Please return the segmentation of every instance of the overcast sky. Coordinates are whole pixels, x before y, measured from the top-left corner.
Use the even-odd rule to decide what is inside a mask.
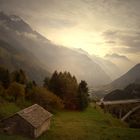
[[[134,64],[140,61],[140,52],[140,0],[0,0],[0,9],[9,14],[15,14],[20,16],[27,22],[36,30],[54,42],[54,43],[62,45],[73,48],[81,48],[91,54],[94,54],[114,61],[115,62],[123,62]]]

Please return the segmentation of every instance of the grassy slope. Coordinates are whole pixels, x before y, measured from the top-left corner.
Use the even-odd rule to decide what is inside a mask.
[[[57,113],[53,118],[51,128],[48,132],[39,138],[38,140],[133,140],[138,140],[140,136],[140,130],[138,129],[133,129],[127,128],[126,124],[123,123],[118,120],[113,118],[108,114],[104,114],[101,110],[97,109],[97,110],[91,107],[89,107],[86,111],[82,112],[79,112],[65,111]],[[0,134],[0,140],[30,140],[28,139],[23,137],[17,136],[8,136],[4,134]]]
[[[0,119],[4,118],[8,118],[7,117],[12,115],[21,109],[13,103],[8,103],[6,102],[1,104],[0,102]],[[1,103],[1,99],[0,101]]]

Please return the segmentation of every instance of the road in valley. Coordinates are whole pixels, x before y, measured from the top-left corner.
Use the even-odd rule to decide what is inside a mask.
[[[102,101],[96,103],[99,105],[104,104],[105,105],[109,105],[118,104],[122,104],[135,103],[140,103],[140,99],[132,99],[128,100],[122,100],[110,101],[106,101],[100,100]]]

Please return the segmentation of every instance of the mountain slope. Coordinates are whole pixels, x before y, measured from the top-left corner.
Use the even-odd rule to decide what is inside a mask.
[[[96,56],[94,55],[90,56],[92,57],[92,61],[93,60],[98,64],[99,64],[102,69],[110,76],[111,80],[113,80],[120,76],[121,74],[121,72],[119,68],[114,64],[110,61]]]
[[[0,15],[0,39],[5,41],[9,43],[10,45],[22,48],[30,52],[43,64],[44,68],[45,69],[51,72],[55,70],[60,70],[65,71],[63,70],[69,71],[76,76],[79,80],[83,79],[87,81],[91,86],[106,84],[110,82],[110,79],[108,75],[103,71],[101,67],[88,57],[87,55],[79,53],[73,50],[60,46],[55,45],[50,41],[35,31],[25,22],[19,17],[14,15],[12,16],[4,15],[6,14],[2,13]]]
[[[111,83],[110,85],[114,88],[116,89],[119,88],[123,88],[130,84],[131,83],[138,83],[139,80],[140,82],[140,64],[138,64],[136,65],[125,74]]]
[[[121,71],[120,70],[115,64],[108,60],[98,56],[94,55],[87,54],[89,53],[85,51],[80,48],[78,49],[74,49],[80,53],[87,55],[91,60],[92,58],[92,62],[93,61],[99,65],[103,70],[104,72],[105,70],[106,74],[110,76],[111,80],[113,80],[120,76],[121,75]]]
[[[122,100],[135,99],[140,99],[140,84],[131,84],[129,85],[123,90],[118,90],[120,89],[115,90],[110,93],[106,95],[105,94],[104,101]]]
[[[4,41],[0,40],[0,66],[3,66],[11,70],[11,71],[19,69],[23,69],[26,72],[30,79],[37,81],[39,83],[43,82],[43,78],[50,75],[50,73],[43,69],[40,63],[32,54],[32,53],[25,51],[27,50],[21,49],[19,47],[19,49],[11,45]]]

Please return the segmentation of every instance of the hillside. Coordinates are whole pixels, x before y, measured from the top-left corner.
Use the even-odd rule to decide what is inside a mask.
[[[91,139],[98,140],[125,140],[129,140],[133,139],[134,140],[138,140],[140,136],[139,130],[137,129],[132,129],[128,128],[125,124],[116,119],[112,118],[110,114],[105,114],[99,109],[94,109],[92,106],[85,111],[83,112],[65,111],[61,111],[54,115],[51,126],[50,130],[39,138],[37,139],[40,140],[46,140],[44,139],[51,140],[66,140],[64,139],[71,140],[77,140],[75,139],[84,140],[93,140]],[[20,136],[13,136],[2,134],[0,134],[0,136],[1,140],[30,140],[30,139]],[[12,107],[8,106],[6,108],[8,112],[8,107],[10,107],[9,109]],[[1,112],[2,108],[0,108]]]
[[[91,60],[92,58],[92,62],[93,61],[99,65],[103,70],[104,71],[108,74],[111,79],[112,80],[113,80],[120,76],[122,72],[115,64],[108,60],[102,57],[97,56],[93,54],[91,55],[87,52],[84,50],[80,48],[79,49],[75,49],[76,51],[82,54],[83,54],[87,55]]]
[[[63,71],[65,70],[70,72],[78,77],[78,80],[84,79],[85,80],[92,86],[106,84],[110,82],[111,81],[109,76],[103,71],[101,67],[86,55],[65,47],[56,45],[32,29],[24,20],[19,17],[15,15],[9,16],[1,12],[0,15],[0,39],[17,48],[22,48],[30,52],[43,64],[43,68],[48,71],[52,73],[54,70]]]
[[[104,96],[104,101],[107,101],[120,100],[135,99],[140,99],[140,84],[131,84],[129,85],[125,88],[122,90],[118,90],[120,89],[115,90],[108,94]]]
[[[119,89],[123,88],[132,83],[138,83],[140,80],[140,73],[139,75],[140,71],[140,64],[135,65],[133,68],[132,68],[125,74],[111,83],[110,86],[114,88],[115,89],[119,88]]]
[[[122,72],[121,71],[115,64],[110,61],[106,59],[104,59],[94,55],[91,56],[92,60],[93,60],[98,64],[99,64],[102,69],[110,76],[111,80],[113,80],[120,76]]]
[[[33,54],[28,51],[27,51],[23,48],[13,46],[4,41],[0,40],[0,66],[3,66],[7,68],[11,71],[19,69],[24,69],[22,70],[26,71],[26,72],[30,79],[37,81],[38,83],[42,83],[45,76],[50,76],[50,73],[47,71],[43,69],[43,66],[39,61]]]

